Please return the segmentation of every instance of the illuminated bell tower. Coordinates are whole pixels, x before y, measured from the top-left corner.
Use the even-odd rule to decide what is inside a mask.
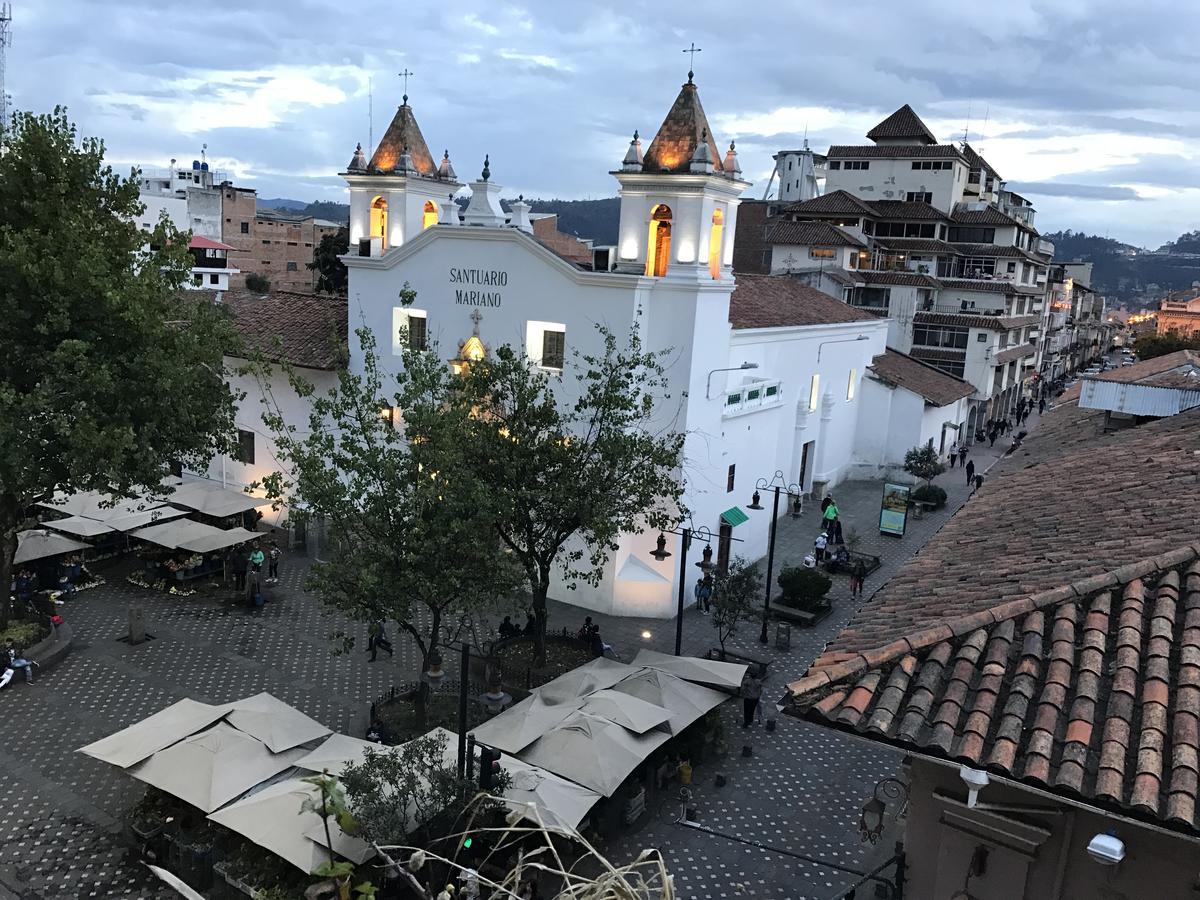
[[[350,254],[378,257],[456,212],[446,208],[445,199],[463,186],[457,181],[447,150],[439,163],[435,162],[422,135],[406,96],[369,161],[359,144],[343,176],[350,188]]]

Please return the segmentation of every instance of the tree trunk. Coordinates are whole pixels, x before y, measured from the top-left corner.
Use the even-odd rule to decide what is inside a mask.
[[[542,568],[539,572],[538,580],[533,586],[532,598],[533,610],[535,618],[534,641],[534,657],[532,663],[532,668],[539,668],[545,666],[547,661],[546,640],[548,617],[546,603],[549,586],[550,574],[548,568]]]
[[[10,620],[12,608],[12,597],[11,588],[14,569],[14,559],[18,544],[17,533],[17,522],[20,511],[16,499],[6,495],[0,498],[0,628],[6,627]]]

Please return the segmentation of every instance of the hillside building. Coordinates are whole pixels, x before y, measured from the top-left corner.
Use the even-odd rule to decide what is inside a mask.
[[[1160,301],[1156,319],[1157,323],[1157,334],[1162,335],[1172,333],[1180,337],[1193,337],[1200,334],[1200,289],[1194,288],[1175,292]]]

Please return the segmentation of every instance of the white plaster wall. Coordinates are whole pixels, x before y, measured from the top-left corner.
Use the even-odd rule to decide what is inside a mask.
[[[137,221],[139,226],[146,229],[151,229],[157,224],[161,211],[165,210],[170,220],[175,227],[184,230],[189,229],[187,201],[184,197],[178,197],[145,193],[140,193],[139,198],[146,208]]]
[[[255,432],[255,463],[246,465],[231,457],[219,456],[212,460],[206,473],[207,477],[233,490],[240,490],[274,472],[283,470],[272,433],[263,422],[263,415],[266,410],[265,399],[269,395],[287,423],[295,427],[300,438],[309,434],[310,402],[297,396],[283,373],[272,367],[270,378],[262,384],[252,376],[236,374],[227,377],[234,392],[246,394],[237,404],[235,419],[237,429]],[[337,384],[336,373],[318,370],[300,369],[299,373],[316,386],[319,393],[325,393]],[[287,509],[273,510],[269,501],[258,507],[268,525],[279,526],[287,519]],[[244,359],[225,358],[225,366],[231,372],[247,363]],[[261,490],[253,493],[264,495]]]
[[[869,159],[870,167],[866,170],[829,169],[826,177],[825,192],[844,190],[865,200],[905,200],[908,192],[928,191],[933,193],[932,205],[948,215],[956,203],[961,202],[967,174],[966,166],[956,160],[951,170],[912,170],[912,159]]]

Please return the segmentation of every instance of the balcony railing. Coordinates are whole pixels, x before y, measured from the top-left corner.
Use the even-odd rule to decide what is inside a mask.
[[[727,417],[781,405],[782,401],[782,383],[778,380],[771,381],[763,380],[748,383],[738,388],[726,390],[722,414]]]
[[[229,268],[229,262],[226,257],[210,256],[206,256],[204,250],[191,250],[190,253],[193,259],[192,268],[215,269],[221,270]]]

